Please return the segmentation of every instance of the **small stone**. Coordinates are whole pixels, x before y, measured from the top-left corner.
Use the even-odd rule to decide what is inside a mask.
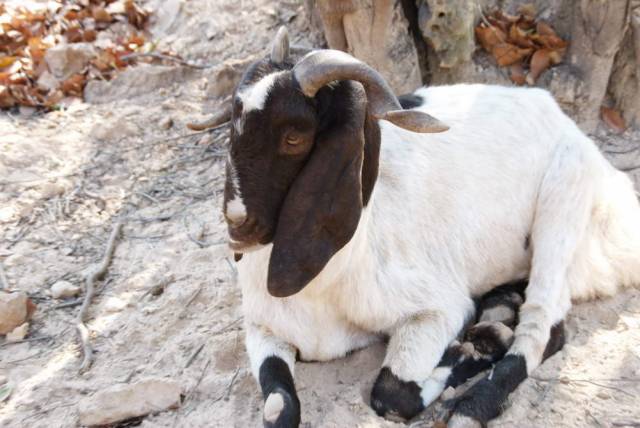
[[[597,394],[597,397],[604,400],[609,399],[611,398],[609,394],[603,391],[599,391]]]
[[[53,284],[50,289],[52,297],[56,299],[63,299],[73,297],[78,295],[81,290],[79,286],[73,284],[68,281],[61,280]]]
[[[0,386],[5,385],[3,384],[7,383],[8,379],[5,375],[0,375]]]
[[[26,322],[28,316],[27,305],[28,299],[26,293],[22,292],[6,293],[8,292],[0,292],[0,334],[6,334],[12,332],[17,327]]]
[[[444,401],[447,401],[454,398],[455,396],[455,388],[454,388],[451,386],[449,386],[443,391],[440,398]]]
[[[91,137],[97,140],[106,141],[111,141],[120,140],[126,137],[129,137],[137,134],[138,130],[136,126],[128,121],[116,120],[117,121],[99,123],[95,124],[92,128],[90,132]]]
[[[17,342],[23,340],[27,336],[30,323],[26,322],[21,325],[17,327],[7,334],[6,337],[7,342],[11,343],[12,342]]]
[[[63,185],[56,183],[46,183],[39,187],[39,190],[41,198],[46,199],[50,199],[54,197],[59,196],[63,194],[65,189]]]
[[[177,408],[180,403],[181,387],[177,382],[166,379],[145,379],[132,384],[115,385],[94,394],[81,400],[78,407],[80,425],[89,426],[112,424],[124,420],[170,409]]]
[[[24,118],[29,118],[35,115],[37,111],[38,110],[34,107],[26,106],[20,106],[19,109],[19,115]]]
[[[127,302],[119,298],[115,297],[111,297],[105,302],[104,306],[104,310],[107,312],[112,313],[119,312],[126,308],[127,304]]]
[[[559,378],[560,383],[564,384],[568,384],[570,383],[570,379],[565,376],[563,376]]]
[[[38,88],[48,91],[58,88],[60,83],[58,79],[56,79],[54,75],[48,71],[44,71],[37,80],[37,84]]]
[[[50,71],[54,77],[60,80],[66,80],[74,74],[82,72],[88,64],[90,60],[95,57],[96,52],[92,45],[88,43],[75,43],[71,44],[64,44],[55,46],[48,49],[45,54],[45,59]]]
[[[157,284],[152,287],[150,293],[153,296],[159,296],[164,293],[165,285],[163,284]]]
[[[161,128],[166,130],[170,129],[173,125],[173,120],[171,117],[167,116],[162,119],[159,124]]]

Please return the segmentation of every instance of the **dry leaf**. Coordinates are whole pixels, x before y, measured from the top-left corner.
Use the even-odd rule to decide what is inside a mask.
[[[97,21],[95,22],[105,23],[109,23],[113,20],[111,16],[104,8],[100,7],[95,7],[92,12],[92,17]]]
[[[86,42],[91,42],[95,41],[97,37],[97,33],[95,30],[89,29],[90,30],[85,30],[83,34],[83,40]]]
[[[0,85],[0,108],[5,108],[12,107],[15,105],[16,101],[12,95],[8,87],[4,85]]]
[[[518,13],[531,18],[535,18],[537,12],[536,9],[535,4],[531,3],[527,3],[522,5],[518,7]]]
[[[13,56],[4,56],[0,57],[0,68],[3,68],[11,66],[17,59],[17,57]]]
[[[542,49],[535,52],[531,58],[530,71],[526,78],[526,82],[530,85],[534,85],[540,74],[550,67],[551,64],[550,51],[546,49]]]
[[[536,31],[539,35],[544,36],[551,36],[558,37],[556,33],[550,25],[544,22],[541,21],[536,24]]]
[[[542,47],[547,48],[563,48],[567,47],[568,43],[560,38],[556,36],[532,34],[531,37],[532,40]]]
[[[505,33],[497,27],[486,27],[478,26],[475,30],[476,36],[481,45],[486,51],[491,52],[494,46],[501,43],[505,42],[507,38]]]
[[[522,48],[533,48],[536,46],[530,38],[526,31],[525,31],[516,25],[512,24],[509,33],[509,42],[513,43]]]
[[[621,115],[617,110],[607,107],[601,106],[601,113],[603,121],[616,133],[622,133],[626,130],[626,126],[624,120]]]
[[[82,0],[76,1],[66,0],[49,2],[48,7],[37,11],[28,10],[29,7],[8,5],[0,0],[0,74],[0,109],[17,105],[54,107],[65,95],[82,96],[82,92],[88,78],[111,79],[118,69],[128,66],[129,62],[122,61],[122,57],[144,46],[145,38],[141,32],[148,19],[148,13],[136,4],[135,0]],[[38,85],[39,78],[49,70],[44,59],[47,50],[61,42],[96,42],[100,31],[110,28],[113,22],[118,22],[118,42],[111,47],[95,44],[96,56],[89,66],[89,73],[73,76],[61,84],[61,90],[49,90]],[[116,20],[114,13],[120,15]],[[122,16],[126,14],[126,22]]]
[[[551,63],[552,65],[556,65],[562,62],[562,59],[565,53],[566,49],[558,49],[550,51],[550,57]]]
[[[498,64],[498,65],[502,67],[511,65],[521,61],[524,58],[532,53],[533,49],[522,49],[514,45],[507,43],[503,43],[497,45],[493,47],[492,53]]]
[[[526,80],[524,69],[522,65],[523,64],[515,64],[511,66],[510,67],[510,77],[513,83],[517,84],[518,85],[524,85]]]
[[[61,83],[61,87],[62,91],[67,95],[81,97],[85,82],[85,76],[82,74],[75,74],[68,79]]]

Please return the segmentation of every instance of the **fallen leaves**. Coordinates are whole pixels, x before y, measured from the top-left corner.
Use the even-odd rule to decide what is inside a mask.
[[[626,126],[624,120],[621,115],[619,111],[608,107],[603,106],[601,109],[601,115],[604,122],[616,133],[622,133],[626,130]]]
[[[29,7],[0,4],[0,109],[20,105],[53,108],[66,97],[81,97],[87,81],[93,79],[110,80],[117,71],[131,64],[121,60],[122,57],[149,47],[144,31],[149,14],[132,0],[99,0],[85,1],[59,0],[54,2],[28,3]],[[69,50],[68,61],[82,61],[80,69],[63,76],[53,74],[45,53],[51,48],[57,46],[73,46],[77,43],[94,44],[95,54],[90,58],[78,58],[73,48]]]
[[[491,54],[500,67],[509,67],[511,80],[518,85],[534,85],[539,76],[550,67],[561,62],[566,50],[568,43],[558,36],[550,25],[541,21],[536,21],[535,7],[529,3],[520,7],[518,15],[510,15],[499,10],[484,18],[475,29],[476,38],[484,50]]]

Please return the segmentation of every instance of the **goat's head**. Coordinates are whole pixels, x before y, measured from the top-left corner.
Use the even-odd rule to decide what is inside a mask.
[[[287,31],[281,27],[274,41],[270,55],[249,67],[235,91],[229,108],[232,122],[223,208],[229,231],[231,248],[239,254],[273,242],[268,277],[268,290],[273,296],[285,297],[298,292],[321,271],[333,255],[351,239],[359,222],[361,211],[368,199],[376,179],[380,133],[376,120],[383,119],[414,132],[442,132],[448,127],[421,111],[403,111],[388,85],[376,71],[345,53],[331,50],[320,50],[309,53],[296,62],[290,53]]]

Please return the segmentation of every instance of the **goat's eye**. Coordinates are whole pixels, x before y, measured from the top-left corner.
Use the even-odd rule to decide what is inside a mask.
[[[294,146],[299,144],[303,141],[300,135],[299,135],[295,133],[288,133],[285,138],[285,142],[289,145]]]

